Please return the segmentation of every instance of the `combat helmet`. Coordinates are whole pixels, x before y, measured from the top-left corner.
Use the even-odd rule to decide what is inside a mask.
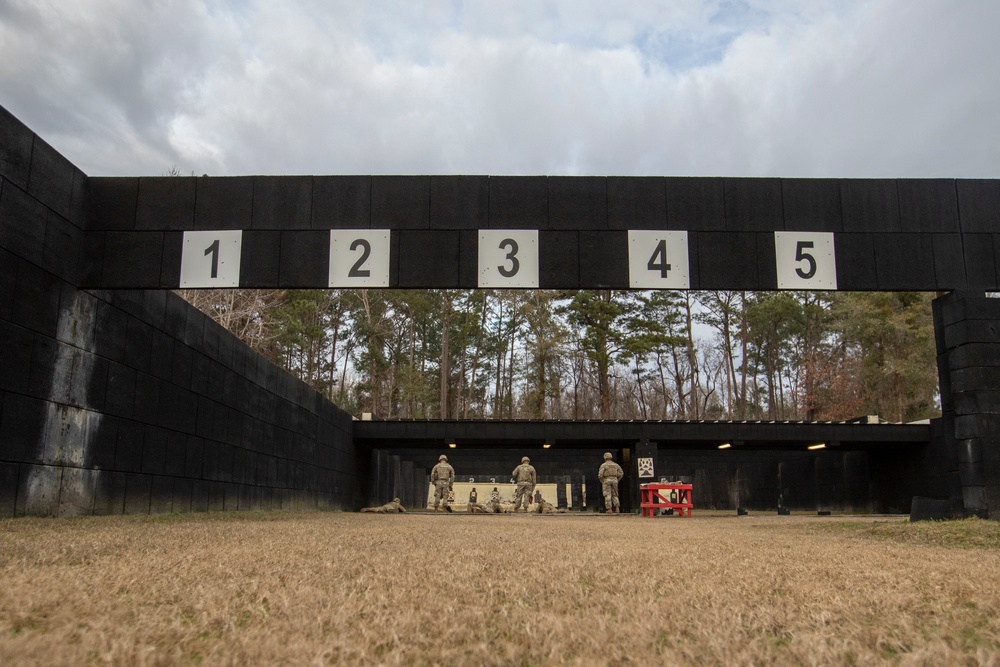
[[[523,464],[530,463],[530,461],[529,457],[525,456],[523,458],[522,456],[521,463]]]
[[[439,461],[447,461],[447,456],[442,454],[442,455],[439,456]]]
[[[603,458],[606,460],[611,460],[613,457],[611,453],[610,452],[606,452],[605,454],[604,452]]]

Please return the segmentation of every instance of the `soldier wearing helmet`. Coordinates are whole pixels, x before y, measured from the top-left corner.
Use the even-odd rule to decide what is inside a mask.
[[[390,502],[378,507],[367,507],[360,510],[361,512],[380,513],[405,513],[406,511],[402,505],[399,498],[397,497]]]
[[[536,473],[534,467],[530,465],[530,460],[526,455],[521,459],[521,464],[514,469],[512,476],[516,486],[514,501],[514,512],[522,511],[527,512],[530,498],[536,484]]]
[[[599,469],[598,478],[601,484],[605,503],[605,512],[619,513],[620,509],[618,490],[618,484],[624,473],[620,465],[614,462],[611,452],[606,452],[603,457],[604,461]]]
[[[439,456],[439,463],[435,465],[431,472],[431,482],[434,486],[435,491],[433,509],[438,512],[439,504],[443,510],[451,511],[448,505],[447,500],[449,492],[452,488],[455,476],[455,472],[452,466],[448,464],[446,454]]]

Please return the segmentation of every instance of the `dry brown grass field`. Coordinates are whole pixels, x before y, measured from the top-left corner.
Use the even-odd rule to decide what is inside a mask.
[[[696,514],[694,518],[587,515],[534,515],[262,513],[1,520],[0,530],[0,665],[621,665],[828,665],[1000,665],[1000,523],[977,520],[911,524],[900,518]]]

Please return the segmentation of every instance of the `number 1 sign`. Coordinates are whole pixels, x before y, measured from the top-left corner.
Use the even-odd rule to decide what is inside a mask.
[[[778,289],[805,290],[837,290],[837,277],[834,244],[834,234],[829,232],[775,232],[775,241],[777,284]]]
[[[356,230],[332,230],[330,237],[329,272],[328,287],[389,287],[390,247],[390,229]]]
[[[242,231],[186,231],[183,236],[183,244],[181,260],[180,288],[215,288],[238,287],[239,283],[241,253]]]

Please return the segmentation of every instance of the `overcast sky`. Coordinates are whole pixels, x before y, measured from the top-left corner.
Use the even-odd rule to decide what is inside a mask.
[[[864,177],[1000,177],[1000,3],[995,0],[697,1],[632,2],[601,0],[416,1],[136,0],[0,0],[0,103],[89,175],[161,175],[174,166],[184,174],[489,174]]]

